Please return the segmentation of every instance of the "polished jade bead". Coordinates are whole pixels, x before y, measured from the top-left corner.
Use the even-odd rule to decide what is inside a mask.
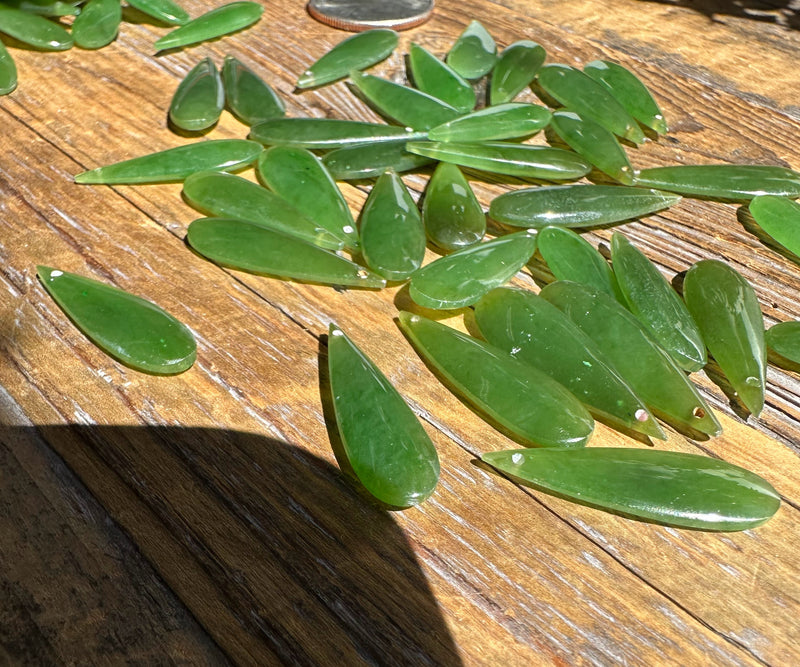
[[[402,311],[399,315],[400,327],[426,362],[433,367],[451,390],[514,439],[526,445],[549,447],[583,447],[594,430],[594,420],[579,400],[562,385],[538,369],[518,361],[504,351],[427,318]]]
[[[783,167],[754,165],[714,164],[716,165],[684,165],[646,169],[640,171],[636,179],[636,185],[670,191],[686,196],[725,201],[747,201],[759,195],[767,194],[791,197],[800,197],[800,173]]]
[[[766,349],[763,317],[757,297],[751,285],[737,272],[726,263],[716,260],[701,260],[692,266],[684,276],[683,293],[687,307],[697,323],[706,346],[743,404],[754,416],[758,416],[764,405],[766,362]]]
[[[779,244],[788,250],[796,256],[800,257],[800,204],[788,198],[771,195],[761,195],[753,198],[748,205],[750,213],[763,231]]]
[[[448,121],[460,115],[459,111],[450,105],[423,92],[375,76],[355,71],[351,75],[351,80],[358,91],[380,114],[414,130],[425,131]]]
[[[322,159],[323,163],[333,178],[338,181],[357,180],[376,178],[389,169],[399,173],[410,171],[429,164],[433,161],[429,158],[411,153],[406,150],[406,139],[400,140],[349,145],[329,152]]]
[[[0,42],[0,95],[4,95],[10,93],[16,88],[18,79],[17,70],[15,63],[13,59],[1,41]]]
[[[260,185],[244,178],[223,172],[211,172],[194,173],[184,181],[182,195],[194,208],[209,216],[240,219],[282,232],[318,246],[334,250],[341,250],[344,246],[344,242],[320,225],[306,217],[284,199]]]
[[[396,389],[370,359],[336,326],[336,325],[330,324],[328,341],[328,371],[335,417],[347,463],[359,481],[367,491],[384,504],[394,507],[408,507],[422,502],[433,493],[438,482],[440,467],[435,447],[418,419]]]
[[[780,496],[768,482],[754,473],[716,458],[679,452],[637,449],[592,447],[580,450],[550,449],[531,450],[527,449],[485,453],[481,459],[514,479],[577,502],[625,516],[671,526],[712,531],[739,531],[757,527],[772,517],[780,507]]]
[[[191,20],[190,15],[181,7],[171,0],[127,0],[129,5],[149,16],[169,25],[184,25]]]
[[[514,190],[496,197],[490,204],[489,216],[498,222],[516,227],[539,228],[546,226],[575,227],[585,227],[611,224],[642,217],[667,208],[681,200],[680,195],[636,187],[586,184],[543,186]]]
[[[559,280],[566,280],[588,285],[605,293],[622,302],[624,300],[613,271],[606,260],[594,246],[581,236],[568,228],[550,226],[542,229],[538,237],[538,250],[554,277]]]
[[[263,149],[260,144],[246,140],[223,139],[197,142],[134,158],[81,173],[75,176],[75,182],[83,184],[128,184],[180,182],[193,173],[208,170],[231,171],[245,167],[255,161]]]
[[[90,0],[82,8],[80,13],[76,17],[72,25],[72,34],[75,44],[86,49],[98,49],[111,43],[117,36],[122,17],[121,4],[119,0]]]
[[[412,275],[409,292],[413,301],[422,307],[434,309],[453,309],[471,305],[492,289],[506,283],[530,260],[536,249],[536,235],[520,232],[498,238],[488,242],[472,245],[440,258],[423,267]]]
[[[411,43],[408,58],[411,77],[416,88],[448,104],[461,112],[471,111],[476,105],[476,95],[472,85],[455,72],[451,67],[417,44]]]
[[[257,170],[260,177],[270,189],[289,202],[309,219],[324,228],[351,249],[357,248],[359,243],[355,222],[348,206],[341,192],[325,167],[317,157],[305,149],[286,146],[275,146],[263,152],[257,162]]]
[[[624,149],[613,134],[600,124],[569,111],[557,111],[552,115],[551,126],[557,135],[570,147],[600,171],[624,185],[632,185],[634,181],[634,170]]]
[[[406,148],[410,152],[465,167],[504,175],[547,180],[570,180],[579,178],[591,171],[591,166],[573,152],[544,146],[498,142],[476,143],[444,142],[408,142]]]
[[[392,171],[388,171],[379,178],[373,187],[361,211],[360,226],[361,251],[366,265],[376,273],[391,281],[405,280],[422,265],[426,244],[425,233],[419,210],[400,177]]]
[[[628,69],[616,63],[598,60],[588,63],[584,68],[584,72],[593,79],[606,86],[612,94],[628,112],[634,118],[644,125],[652,129],[659,134],[665,134],[668,130],[667,124],[658,105],[645,85]]]
[[[669,353],[678,366],[688,372],[695,372],[704,367],[707,361],[706,348],[697,325],[681,298],[654,264],[622,234],[614,233],[611,240],[611,255],[614,273],[628,308],[650,332],[663,349]]]
[[[111,357],[134,369],[153,374],[176,374],[191,368],[196,358],[196,344],[191,331],[176,319],[151,302],[117,288],[88,278],[43,266],[36,268],[41,282],[59,306],[88,338]]]
[[[0,32],[34,48],[46,51],[56,51],[67,50],[73,46],[73,38],[61,25],[44,17],[13,8],[0,8]]]
[[[788,321],[776,324],[765,331],[765,341],[770,353],[770,360],[783,367],[796,371],[800,368],[800,321]]]
[[[426,138],[427,134],[423,132],[415,132],[407,128],[378,123],[324,118],[278,118],[258,123],[251,128],[249,138],[267,146],[278,145],[288,145],[314,150],[320,149],[328,150],[359,145],[372,145],[377,143],[406,141]]]
[[[208,259],[219,265],[256,274],[322,284],[370,288],[383,288],[385,280],[360,266],[334,253],[278,231],[238,219],[204,218],[191,223],[187,232],[187,239],[192,248]]]
[[[299,78],[296,84],[297,88],[304,89],[323,85],[346,77],[354,70],[362,70],[370,67],[387,58],[396,48],[398,41],[398,33],[388,29],[374,29],[355,34],[339,43],[308,68]]]
[[[581,330],[556,307],[532,292],[514,288],[498,288],[485,295],[474,307],[475,320],[480,332],[487,341],[517,359],[538,369],[562,384],[578,398],[597,419],[617,428],[636,431],[651,437],[666,439],[665,434],[642,401],[619,374],[591,338]]]
[[[233,56],[225,56],[222,72],[224,87],[225,99],[228,109],[240,120],[249,126],[267,120],[284,116],[285,112],[285,103],[267,83],[239,60]]]
[[[154,47],[159,50],[179,48],[217,38],[243,29],[253,24],[259,20],[263,12],[263,6],[258,3],[246,0],[242,0],[218,7],[176,28],[155,42]]]
[[[541,296],[559,308],[580,328],[592,338],[619,374],[658,417],[678,427],[714,436],[720,434],[721,428],[709,407],[696,388],[672,359],[656,342],[640,322],[620,303],[604,293],[582,284],[559,280],[546,286],[541,292]]]
[[[494,40],[482,24],[477,21],[472,21],[457,39],[446,56],[446,63],[461,76],[466,79],[478,79],[491,71],[497,59],[497,47]]]
[[[480,242],[486,232],[486,216],[471,187],[457,166],[442,162],[436,168],[428,183],[423,202],[422,215],[426,233],[432,243],[446,251],[454,251]]]
[[[550,111],[538,105],[511,103],[486,108],[460,117],[431,129],[427,135],[432,141],[475,142],[492,141],[530,136],[547,126],[551,119]]]
[[[57,0],[50,2],[38,2],[35,0],[3,0],[3,5],[29,13],[45,17],[51,17],[74,16],[80,13],[81,9],[77,5],[81,4],[83,0],[72,0],[64,2]]]
[[[641,128],[603,84],[599,83],[579,70],[563,64],[552,64],[541,67],[537,79],[542,89],[550,96],[566,107],[577,113],[582,117],[593,120],[618,136],[636,143],[642,143],[645,138]]]
[[[210,128],[218,122],[225,104],[225,91],[220,73],[218,69],[210,57],[206,57],[191,69],[177,87],[171,101],[169,111],[169,119],[174,126],[180,129],[191,132],[200,131]]]
[[[527,86],[532,82],[545,60],[546,56],[545,50],[541,45],[529,40],[522,40],[512,44],[505,48],[496,63],[492,72],[489,95],[490,102],[492,106],[510,102]]]

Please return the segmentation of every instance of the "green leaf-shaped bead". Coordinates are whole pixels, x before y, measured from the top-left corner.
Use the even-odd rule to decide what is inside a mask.
[[[222,73],[225,95],[225,99],[228,109],[240,120],[249,126],[271,119],[282,117],[285,113],[285,103],[266,82],[242,62],[233,56],[229,55],[225,57]]]
[[[217,38],[243,29],[257,22],[260,18],[264,9],[261,4],[247,0],[241,0],[220,6],[176,28],[155,42],[154,47],[158,50],[179,48]]]
[[[773,195],[761,195],[753,198],[749,204],[749,211],[762,230],[775,241],[796,256],[800,258],[800,204],[786,197],[781,197]]]
[[[486,232],[486,216],[470,185],[457,166],[442,162],[436,168],[429,181],[423,202],[422,217],[428,238],[437,246],[447,251],[457,250],[479,243]]]
[[[476,95],[471,85],[448,65],[419,45],[412,43],[409,50],[409,62],[411,78],[418,89],[448,104],[461,112],[467,112],[473,109],[476,103]]]
[[[0,41],[0,95],[4,95],[10,93],[16,88],[18,80],[17,68],[13,59],[1,41]]]
[[[783,367],[796,371],[800,368],[800,321],[786,321],[774,325],[765,331],[765,341],[770,353],[770,360]]]
[[[249,138],[267,146],[286,145],[315,150],[319,149],[328,150],[354,146],[368,146],[379,143],[406,141],[418,139],[424,139],[427,135],[423,132],[414,132],[406,128],[384,124],[358,121],[322,118],[277,118],[258,123],[252,127]]]
[[[514,138],[529,137],[547,126],[551,119],[550,111],[539,105],[510,103],[486,108],[458,118],[431,129],[427,134],[431,141],[475,142],[492,141]]]
[[[358,144],[346,146],[329,152],[322,158],[323,163],[335,181],[358,180],[376,178],[390,169],[398,173],[413,170],[431,163],[432,159],[411,153],[406,150],[406,139],[401,140]]]
[[[72,34],[75,44],[86,49],[98,49],[111,43],[117,36],[122,17],[121,4],[119,0],[89,0],[82,8],[80,13],[76,17],[72,25]]]
[[[446,60],[447,64],[462,77],[469,80],[480,78],[491,71],[497,59],[497,47],[494,40],[483,25],[477,21],[472,21],[456,40],[447,55]]]
[[[147,15],[169,25],[184,25],[191,20],[190,15],[181,7],[171,0],[128,0],[128,4]]]
[[[522,40],[512,44],[505,48],[496,63],[492,72],[490,87],[490,104],[494,106],[510,102],[527,86],[532,82],[545,60],[546,56],[545,50],[541,45],[529,40]]]
[[[23,43],[43,51],[56,51],[67,50],[73,46],[73,38],[61,25],[44,17],[29,13],[19,9],[0,7],[0,33],[5,34]]]
[[[216,66],[210,57],[206,57],[191,69],[179,84],[171,100],[169,111],[169,119],[174,126],[185,131],[193,132],[208,129],[218,122],[225,104],[225,91],[220,73]]]

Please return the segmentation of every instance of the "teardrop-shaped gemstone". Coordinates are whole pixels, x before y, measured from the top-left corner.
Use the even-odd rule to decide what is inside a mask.
[[[779,244],[800,258],[800,204],[786,197],[781,197],[773,195],[761,195],[753,198],[748,207],[751,214],[763,231]]]
[[[551,113],[541,105],[510,103],[501,105],[488,107],[476,112],[462,116],[431,129],[427,134],[431,141],[475,142],[492,141],[530,136],[547,126],[551,119]]]
[[[89,0],[81,9],[72,24],[72,34],[75,44],[86,49],[96,49],[108,45],[116,38],[122,18],[121,3],[117,0]]]
[[[162,22],[171,25],[183,25],[189,22],[191,19],[190,15],[181,7],[171,0],[128,0],[128,4],[145,14]]]
[[[221,75],[215,64],[210,57],[206,57],[191,69],[178,86],[172,98],[169,110],[169,118],[173,125],[186,131],[193,132],[204,130],[209,128],[218,122],[225,104],[225,92]]]
[[[484,26],[480,22],[473,20],[461,34],[451,48],[446,57],[446,62],[462,77],[470,80],[479,78],[490,72],[494,66],[497,59],[497,47],[495,42]]]
[[[454,71],[451,67],[417,44],[412,43],[409,50],[409,63],[411,77],[415,86],[420,90],[448,104],[461,112],[471,111],[476,105],[476,96],[471,84]]]
[[[238,0],[215,8],[176,28],[156,41],[153,46],[158,50],[179,48],[217,38],[243,29],[257,22],[260,18],[264,9],[261,4],[247,0]]]
[[[286,145],[305,148],[311,150],[321,149],[328,150],[352,146],[423,139],[427,136],[425,132],[415,132],[407,128],[383,124],[358,121],[322,118],[277,118],[260,122],[252,127],[249,138],[267,146]]]
[[[471,187],[458,166],[442,162],[436,168],[428,183],[423,203],[422,216],[428,238],[437,246],[447,251],[457,250],[480,242],[486,232],[486,216]]]
[[[490,88],[490,105],[494,106],[510,102],[527,86],[532,82],[546,58],[546,51],[541,45],[529,40],[522,40],[512,44],[505,48],[496,63],[492,72]]]
[[[285,104],[271,86],[234,56],[227,55],[225,59],[222,73],[224,84],[226,104],[230,111],[243,122],[251,126],[257,123],[271,119],[282,117],[285,113]],[[259,140],[251,136],[250,139]]]
[[[388,170],[392,170],[398,173],[409,171],[422,167],[434,161],[430,158],[411,153],[406,150],[406,139],[401,140],[350,145],[326,153],[322,159],[323,163],[333,179],[337,181],[358,180],[376,178]]]
[[[74,42],[72,36],[59,24],[46,18],[17,9],[5,7],[0,7],[0,32],[34,48],[46,51],[57,51],[66,50],[72,47]]]

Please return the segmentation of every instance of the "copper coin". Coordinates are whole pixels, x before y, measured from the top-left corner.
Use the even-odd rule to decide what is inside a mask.
[[[335,28],[356,32],[377,28],[391,28],[397,30],[408,29],[419,25],[427,20],[433,12],[434,0],[310,0],[307,7],[309,14],[315,19]]]

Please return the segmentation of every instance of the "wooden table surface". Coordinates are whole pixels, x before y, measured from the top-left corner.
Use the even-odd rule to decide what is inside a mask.
[[[75,186],[72,175],[100,165],[197,140],[170,132],[165,115],[177,83],[201,57],[236,54],[282,94],[291,116],[375,119],[342,83],[295,95],[292,82],[309,63],[347,35],[312,21],[299,0],[272,0],[256,27],[214,42],[156,56],[151,44],[168,30],[127,9],[119,40],[103,50],[46,53],[10,46],[20,73],[19,88],[0,103],[0,664],[410,664],[795,665],[800,663],[800,464],[800,384],[798,376],[770,367],[767,406],[760,418],[742,419],[703,372],[695,376],[723,423],[723,435],[701,443],[672,432],[658,447],[720,457],[768,478],[785,500],[776,516],[761,528],[732,534],[679,530],[626,519],[522,488],[474,464],[480,453],[514,446],[446,390],[413,352],[393,321],[399,308],[412,307],[404,288],[369,291],[341,290],[224,271],[187,250],[182,237],[197,214],[181,201],[180,185]],[[656,95],[672,127],[669,136],[630,151],[634,166],[726,162],[800,166],[800,30],[791,5],[697,1],[440,0],[430,22],[402,34],[400,48],[375,71],[402,80],[404,54],[412,40],[442,56],[470,19],[480,19],[502,47],[522,38],[544,45],[549,61],[580,65],[600,57],[634,68]],[[438,448],[443,473],[435,495],[419,507],[391,514],[375,507],[340,472],[330,446],[324,336],[331,321],[338,323],[387,375],[419,415]],[[177,377],[154,377],[126,369],[93,346],[54,305],[34,276],[37,263],[91,276],[153,300],[185,322],[198,337],[198,361],[191,370]],[[749,232],[733,205],[686,199],[669,211],[619,228],[671,277],[702,257],[727,260],[754,284],[768,324],[800,317],[800,266]],[[248,129],[227,114],[206,138],[245,138]],[[593,445],[643,446],[598,424]],[[513,185],[474,181],[483,205]],[[341,185],[355,213],[369,188]],[[183,0],[193,17],[221,2]],[[417,196],[429,175],[424,172],[404,178]],[[446,323],[461,326],[463,312],[445,313]],[[610,229],[586,237],[607,245]],[[538,289],[527,271],[516,282]]]

